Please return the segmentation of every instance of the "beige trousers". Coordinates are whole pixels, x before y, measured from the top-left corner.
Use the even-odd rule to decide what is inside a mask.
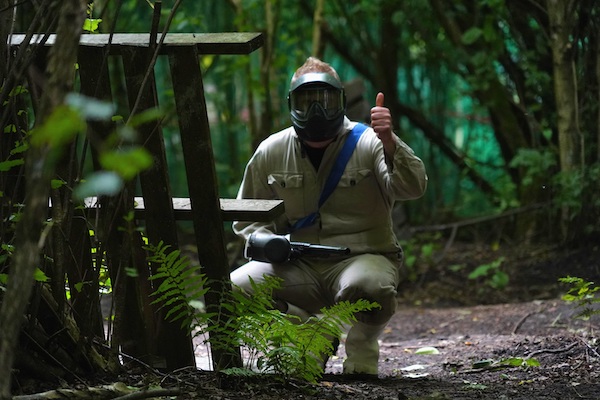
[[[283,280],[282,287],[274,292],[274,299],[288,303],[290,313],[297,315],[303,319],[319,313],[321,309],[342,301],[352,302],[362,299],[377,302],[382,308],[356,315],[358,320],[349,330],[345,344],[347,357],[344,363],[344,373],[358,373],[377,374],[378,368],[379,348],[378,339],[385,326],[396,310],[396,291],[400,278],[400,269],[402,262],[400,254],[389,255],[369,254],[361,254],[348,257],[314,258],[307,257],[280,264],[274,264],[252,261],[231,272],[232,283],[247,291],[251,291],[249,276],[257,283],[261,283],[265,275],[278,277]]]

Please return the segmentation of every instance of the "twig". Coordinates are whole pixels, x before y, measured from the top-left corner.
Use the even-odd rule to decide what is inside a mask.
[[[131,393],[123,396],[117,397],[111,400],[134,400],[150,398],[158,397],[173,396],[178,396],[183,392],[179,389],[155,389],[153,390],[145,390]]]
[[[418,232],[437,231],[473,225],[503,218],[545,207],[551,204],[551,202],[545,202],[543,203],[538,203],[525,206],[505,211],[501,213],[468,219],[451,223],[417,227],[411,228],[411,232]]]
[[[536,314],[540,313],[544,311],[544,309],[539,309],[536,311],[530,312],[528,313],[519,320],[513,329],[511,333],[513,334],[511,335],[515,335],[517,332],[528,318],[533,315]]]
[[[531,358],[537,355],[546,353],[550,353],[554,354],[559,353],[566,352],[570,350],[577,345],[577,342],[574,342],[569,345],[563,348],[559,349],[543,349],[531,352],[527,357],[527,358]]]
[[[84,389],[58,389],[34,394],[14,396],[11,400],[38,400],[59,399],[78,398],[82,399],[86,398],[101,399],[111,399],[116,395],[120,395],[131,390],[123,382],[117,382],[111,385],[106,385],[98,387],[88,387]]]
[[[587,341],[582,338],[578,339],[592,352],[595,356],[596,357],[600,358],[600,355],[597,350],[590,345]]]
[[[29,333],[25,330],[21,331],[31,342],[44,356],[48,358],[60,368],[69,374],[74,378],[80,382],[85,384],[85,381],[69,368],[67,367],[52,354]]]
[[[167,376],[167,374],[163,373],[157,369],[137,358],[121,351],[117,351],[119,355],[132,361],[137,363],[141,366],[145,368],[149,371],[157,375],[163,377]],[[108,350],[112,351],[113,349],[108,345],[102,342],[97,339],[93,339],[94,343]]]
[[[184,379],[179,378],[177,375],[187,370],[189,370],[193,372],[197,372],[197,368],[194,366],[187,366],[179,369],[177,369],[163,376],[160,382],[161,386],[167,379],[171,379],[175,381],[179,384],[189,385],[193,386],[194,385],[188,382]]]
[[[147,69],[141,84],[140,91],[139,91],[133,106],[126,124],[130,124],[129,123],[132,117],[136,112],[139,106],[142,96],[143,90],[150,76],[153,71],[161,48],[163,44],[167,34],[169,28],[173,19],[177,9],[181,3],[182,0],[177,0],[173,6],[165,24],[163,31],[159,40],[155,47],[153,54],[151,58]]]
[[[500,364],[498,365],[493,365],[488,367],[480,368],[473,368],[461,371],[458,371],[459,374],[473,374],[487,372],[492,372],[504,369],[511,368],[519,368],[519,366],[515,366],[507,364]]]

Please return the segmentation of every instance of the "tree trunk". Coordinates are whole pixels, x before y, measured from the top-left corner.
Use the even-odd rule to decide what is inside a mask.
[[[598,107],[597,123],[596,152],[596,162],[600,162],[600,107]],[[597,40],[596,45],[596,72],[597,82],[600,82],[600,40]],[[600,84],[596,93],[598,104],[600,104]]]
[[[313,56],[321,59],[323,58],[324,48],[325,48],[324,43],[322,40],[322,27],[324,19],[323,14],[324,0],[317,0],[315,8],[313,20],[312,53]]]
[[[7,76],[8,68],[9,52],[7,44],[7,41],[10,30],[12,13],[9,7],[9,0],[0,0],[0,10],[5,10],[4,12],[0,12],[0,88],[3,85]]]
[[[54,174],[56,153],[61,149],[46,144],[37,146],[32,145],[26,157],[26,207],[17,226],[14,258],[7,285],[5,297],[12,300],[2,302],[0,310],[0,374],[0,399],[10,399],[11,370],[23,314],[26,309],[32,289],[34,271],[40,260],[39,254],[45,238],[44,225],[48,210],[48,201],[50,182]],[[56,45],[51,49],[48,71],[49,80],[43,96],[41,110],[37,123],[42,124],[55,108],[63,103],[65,95],[72,87],[74,66],[76,62],[79,39],[86,13],[87,0],[61,2],[59,25],[57,30]]]
[[[552,51],[554,90],[556,102],[557,124],[560,158],[560,168],[563,173],[574,172],[583,168],[583,138],[579,128],[578,111],[577,83],[574,56],[574,45],[571,39],[574,31],[576,18],[575,5],[576,1],[570,0],[547,0],[547,7],[550,30],[550,43]],[[563,206],[561,228],[564,238],[569,236],[568,228],[569,222],[569,209]]]

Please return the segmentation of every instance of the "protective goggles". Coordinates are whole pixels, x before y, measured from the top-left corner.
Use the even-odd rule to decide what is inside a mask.
[[[292,85],[289,95],[289,104],[290,110],[299,119],[305,119],[309,118],[310,110],[314,104],[318,104],[325,113],[326,118],[333,118],[345,109],[345,94],[340,82],[330,75],[325,73],[309,73],[299,77]]]

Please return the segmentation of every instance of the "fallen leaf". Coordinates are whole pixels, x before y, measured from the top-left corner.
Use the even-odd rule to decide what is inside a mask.
[[[439,350],[434,347],[428,346],[417,349],[415,352],[415,354],[424,355],[435,355],[440,353]]]

